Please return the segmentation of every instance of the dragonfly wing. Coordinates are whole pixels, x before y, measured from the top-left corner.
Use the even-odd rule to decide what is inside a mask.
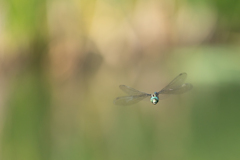
[[[188,91],[192,89],[192,85],[188,83],[184,83],[185,79],[187,78],[187,74],[186,73],[182,73],[180,74],[174,79],[164,88],[160,91],[157,93],[162,94],[180,94]]]
[[[117,105],[130,105],[138,102],[148,97],[150,98],[150,95],[148,94],[143,94],[141,95],[134,95],[130,96],[118,97],[114,100],[114,103]]]
[[[159,94],[158,96],[159,100],[167,99],[170,95],[164,94]]]
[[[129,95],[137,95],[148,94],[143,92],[142,92],[132,88],[125,85],[120,85],[119,88],[123,91]]]
[[[186,83],[182,84],[183,85],[176,87],[178,88],[169,88],[165,89],[165,88],[160,91],[159,93],[160,95],[159,96],[163,94],[181,94],[186,92],[192,89],[193,86],[189,83]]]
[[[180,74],[169,83],[164,89],[167,89],[176,88],[182,85],[187,77],[187,73],[182,73]]]

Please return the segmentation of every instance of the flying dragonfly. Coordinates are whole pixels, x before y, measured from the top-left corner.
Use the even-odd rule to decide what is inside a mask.
[[[118,97],[114,100],[114,103],[117,105],[130,105],[138,102],[146,98],[149,98],[151,103],[152,103],[155,105],[160,101],[158,100],[165,99],[163,98],[167,96],[165,95],[172,95],[181,94],[186,92],[192,89],[193,86],[189,83],[184,83],[185,80],[187,76],[187,73],[180,73],[176,78],[171,81],[168,85],[158,92],[154,92],[153,94],[149,94],[144,92],[142,92],[132,88],[125,85],[120,85],[119,88],[123,91],[128,94],[128,96]]]

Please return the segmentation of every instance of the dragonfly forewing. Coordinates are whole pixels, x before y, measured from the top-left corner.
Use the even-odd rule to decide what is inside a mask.
[[[148,97],[150,98],[151,95],[149,94],[143,94],[139,95],[126,96],[122,97],[117,97],[114,102],[116,105],[130,105],[138,102]]]
[[[165,89],[165,88],[160,91],[159,93],[160,95],[163,94],[181,94],[186,92],[192,89],[193,86],[189,83],[185,83],[180,86],[176,88],[169,88]]]
[[[189,83],[184,83],[185,79],[187,78],[187,74],[186,73],[182,73],[180,74],[174,79],[164,88],[162,90],[158,92],[160,94],[158,95],[165,94],[180,94],[188,91],[192,89],[192,85]]]
[[[166,89],[172,89],[177,88],[182,85],[187,77],[187,73],[182,73],[180,74],[175,78],[165,87],[163,88]]]
[[[141,95],[146,94],[148,93],[142,92],[132,88],[125,85],[120,85],[119,88],[123,91],[129,95]]]

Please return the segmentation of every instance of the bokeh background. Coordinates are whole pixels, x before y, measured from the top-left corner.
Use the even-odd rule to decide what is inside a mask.
[[[233,0],[60,0],[0,0],[0,7],[0,160],[7,160],[182,160],[240,160],[240,17],[240,1]],[[143,101],[131,106],[115,106],[112,101],[117,97],[125,95],[118,87],[121,83],[145,92],[151,93],[158,91],[166,85],[181,72],[188,73],[187,83],[193,83],[193,90],[180,96],[172,96],[160,102],[155,106],[149,102]]]

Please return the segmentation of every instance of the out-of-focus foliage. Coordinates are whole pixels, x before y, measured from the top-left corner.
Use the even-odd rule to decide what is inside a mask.
[[[7,160],[73,160],[77,159],[86,160],[149,160],[172,160],[183,159],[188,160],[239,159],[240,140],[239,135],[240,109],[239,104],[240,84],[239,23],[240,2],[232,0],[209,1],[157,0],[144,1],[140,0],[121,1],[117,0],[60,0],[9,0],[0,2],[0,159]],[[143,101],[131,106],[114,106],[113,101],[115,97],[124,95],[118,87],[121,83],[142,91],[151,93],[158,91],[166,85],[181,72],[188,72],[187,82],[193,85],[193,90],[183,95],[173,96],[161,101],[155,107],[149,102]]]

